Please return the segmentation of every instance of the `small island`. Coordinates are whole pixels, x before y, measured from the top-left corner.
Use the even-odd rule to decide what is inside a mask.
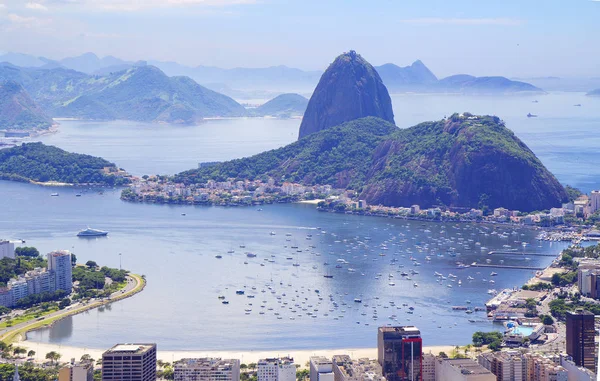
[[[89,155],[70,153],[53,146],[48,146],[41,143],[28,143],[18,146],[0,150],[0,179],[33,183],[45,185],[83,185],[106,186],[119,186],[129,184],[131,178],[126,172],[107,160]]]

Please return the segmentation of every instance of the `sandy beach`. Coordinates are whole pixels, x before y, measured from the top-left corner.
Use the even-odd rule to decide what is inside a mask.
[[[158,359],[168,362],[172,362],[184,358],[212,357],[231,358],[240,359],[243,364],[256,363],[259,359],[280,356],[290,356],[294,358],[296,364],[299,364],[303,368],[308,361],[310,357],[315,355],[324,356],[330,358],[334,355],[339,354],[347,354],[356,359],[361,358],[377,359],[377,348],[372,348],[336,349],[318,350],[260,351],[161,351],[159,342],[157,355]],[[13,345],[21,347],[37,352],[34,357],[37,362],[45,362],[45,354],[51,351],[56,351],[62,355],[61,361],[66,362],[73,358],[79,360],[83,354],[89,354],[92,358],[97,359],[101,358],[103,352],[107,349],[85,348],[27,341],[21,341]],[[450,354],[453,350],[454,346],[429,346],[424,348],[423,352],[437,354],[442,351]]]

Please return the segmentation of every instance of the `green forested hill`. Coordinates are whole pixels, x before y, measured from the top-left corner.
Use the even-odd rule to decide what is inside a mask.
[[[74,184],[86,184],[90,183],[106,185],[119,185],[129,182],[125,178],[116,176],[110,173],[116,173],[118,169],[115,165],[101,158],[82,154],[70,153],[53,146],[47,146],[41,143],[28,143],[16,147],[0,150],[0,178],[10,180],[44,182],[53,181]],[[103,172],[106,167],[108,173]]]
[[[474,116],[466,113],[435,122],[428,122],[406,129],[399,129],[390,123],[374,117],[363,118],[312,134],[287,146],[250,157],[221,163],[211,167],[186,171],[175,176],[175,180],[187,183],[203,183],[210,179],[222,181],[228,178],[246,179],[273,178],[278,182],[289,181],[307,185],[328,184],[338,188],[354,189],[370,203],[392,206],[409,206],[414,203],[426,207],[437,205],[475,207],[503,207],[525,211],[540,210],[560,205],[567,197],[566,191],[526,145],[509,130],[499,118],[490,116]]]
[[[51,127],[53,122],[51,118],[31,99],[29,95],[21,85],[14,81],[9,80],[7,81],[0,81],[0,129],[15,130],[24,130],[47,129]]]

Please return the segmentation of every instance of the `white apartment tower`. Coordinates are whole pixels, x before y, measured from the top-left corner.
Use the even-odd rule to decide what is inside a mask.
[[[15,250],[14,243],[11,242],[6,240],[0,240],[0,259],[5,258],[10,258],[14,259],[15,257]]]
[[[590,201],[590,213],[594,213],[599,210],[600,210],[600,190],[596,190],[591,192]]]
[[[333,365],[331,360],[325,357],[321,356],[314,356],[310,358],[310,381],[334,381]]]
[[[240,360],[236,359],[206,358],[185,358],[174,364],[174,381],[240,381]]]
[[[55,275],[55,290],[63,290],[69,293],[72,291],[72,271],[71,254],[68,250],[53,251],[47,255],[48,261],[48,271],[53,271]]]
[[[268,359],[262,359],[258,362],[257,371],[258,381],[296,381],[296,367],[293,358],[272,358]]]

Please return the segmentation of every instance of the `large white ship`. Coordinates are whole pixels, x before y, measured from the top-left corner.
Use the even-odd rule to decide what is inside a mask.
[[[84,237],[105,236],[109,234],[107,233],[109,232],[96,229],[89,228],[82,230],[78,232],[77,236],[82,237]]]

